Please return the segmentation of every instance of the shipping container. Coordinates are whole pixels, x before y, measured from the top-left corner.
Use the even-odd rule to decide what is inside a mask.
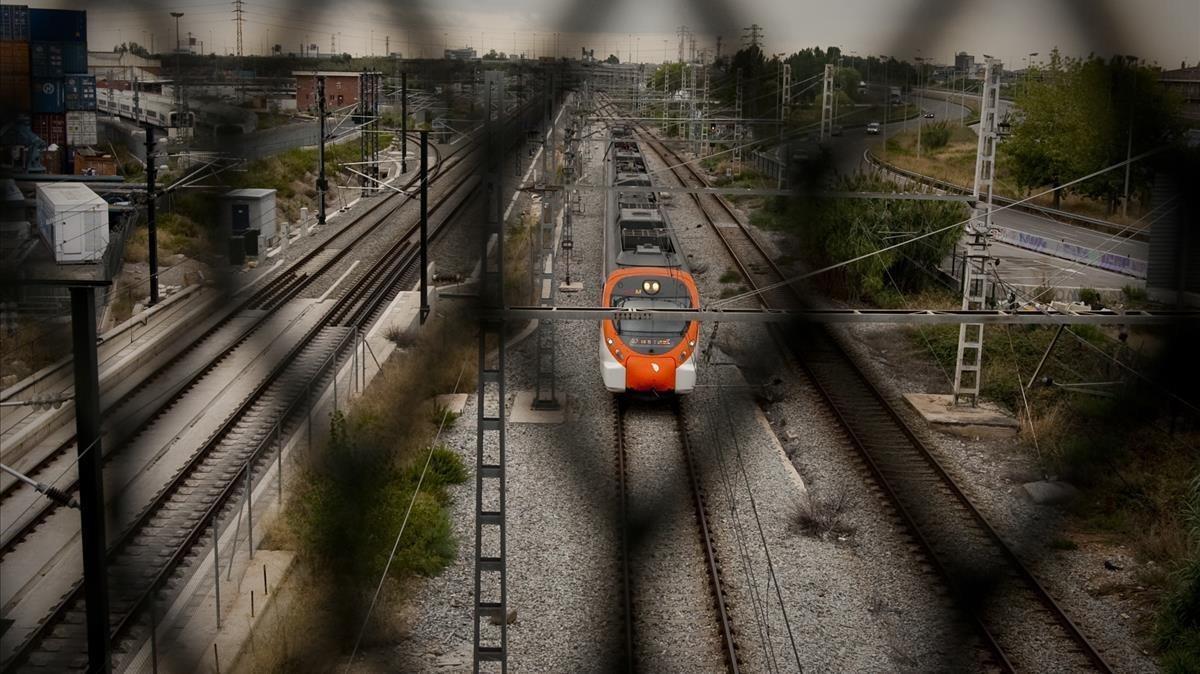
[[[38,229],[44,240],[53,250],[57,263],[86,263],[101,261],[109,242],[108,203],[82,183],[38,183],[36,190]]]
[[[30,38],[30,25],[29,10],[28,6],[8,5],[0,5],[0,40],[28,42]]]
[[[8,119],[18,115],[31,113],[31,91],[32,83],[28,74],[14,74],[0,73],[0,112],[3,112],[3,118]]]
[[[65,100],[63,82],[60,78],[44,78],[34,77],[32,91],[32,111],[36,113],[65,113]]]
[[[0,42],[0,74],[17,74],[30,75],[30,44],[26,41],[17,41],[5,40]]]
[[[41,9],[33,8],[29,12],[30,40],[37,41],[86,43],[87,39],[86,27],[86,11]]]
[[[63,47],[61,43],[53,42],[32,42],[30,46],[30,54],[31,72],[34,77],[62,77],[66,72],[64,62]]]
[[[95,112],[75,111],[68,111],[66,115],[66,140],[68,145],[77,146],[93,145],[97,143],[97,118]]]
[[[86,74],[88,71],[88,65],[87,48],[86,43],[61,43],[63,69],[65,74]]]
[[[67,111],[96,111],[96,90],[95,77],[90,75],[67,75],[64,80],[64,95],[65,107]]]
[[[111,176],[117,175],[117,167],[115,158],[110,154],[104,154],[93,151],[83,150],[77,150],[74,157],[74,173],[78,175]]]
[[[67,142],[66,133],[66,119],[65,114],[57,113],[34,113],[31,117],[31,130],[49,145],[65,146]]]

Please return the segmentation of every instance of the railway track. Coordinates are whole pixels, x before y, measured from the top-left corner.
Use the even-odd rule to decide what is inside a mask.
[[[200,449],[110,546],[109,554],[112,639],[118,665],[124,663],[149,636],[153,619],[195,571],[212,541],[214,522],[227,521],[240,507],[246,490],[265,472],[281,443],[311,409],[314,391],[321,392],[356,340],[356,334],[395,293],[389,287],[419,264],[419,247],[411,241],[419,226],[414,224],[356,281],[344,291],[331,309],[298,341]],[[7,672],[28,669],[75,670],[86,667],[84,624],[85,604],[81,578],[4,667]],[[475,181],[469,177],[437,197],[429,210],[441,219],[431,219],[430,239],[436,239],[451,219],[476,194]]]
[[[821,326],[803,326],[783,341],[839,420],[874,477],[974,624],[998,666],[1007,671],[1112,671],[1100,653],[944,469],[942,465],[830,333]],[[787,278],[751,231],[734,216],[732,208],[717,195],[691,195],[753,290],[778,284]],[[642,138],[663,158],[682,185],[708,186],[696,169],[642,127]],[[780,285],[756,296],[765,307],[774,309],[795,308],[805,303],[799,292],[790,285]]]
[[[340,261],[353,247],[354,242],[372,234],[395,214],[409,199],[403,195],[394,193],[374,204],[360,216],[340,227],[323,244],[304,255],[261,287],[239,301],[219,320],[210,325],[199,337],[114,403],[102,411],[113,429],[126,429],[119,435],[106,435],[102,444],[106,462],[115,456],[126,442],[146,430],[164,410],[172,406],[264,325],[275,311]],[[0,536],[0,561],[29,535],[60,505],[31,493],[33,489],[20,482],[12,482],[0,494],[0,505],[23,490],[26,499],[33,499],[37,506],[20,514],[17,521],[6,523]],[[39,481],[55,485],[66,494],[74,494],[78,482],[73,476],[65,482],[56,481],[69,468],[77,451],[73,435],[37,462],[29,474]],[[183,369],[190,374],[153,402],[154,410],[147,414],[142,409],[131,412],[127,408],[144,391],[158,382],[172,369]],[[442,179],[469,155],[469,149],[465,144],[443,158],[435,152],[435,166],[431,173],[431,183]],[[225,336],[224,344],[215,355],[201,357],[200,349],[223,331],[230,331],[234,334]],[[233,320],[248,311],[256,312],[255,318],[242,325],[231,327]],[[401,188],[407,190],[417,185],[419,177],[413,177]]]
[[[714,543],[702,487],[696,469],[683,412],[677,397],[666,403],[636,403],[614,395],[614,409],[621,548],[621,603],[624,614],[622,671],[704,670],[720,658],[729,672],[738,673],[740,665],[736,635],[729,613],[721,567]],[[699,533],[698,539],[683,531],[686,505],[656,502],[663,489],[662,476],[677,476],[681,452],[692,493],[692,508]],[[690,587],[701,573],[706,574],[711,602],[702,602]],[[703,570],[696,567],[697,552],[703,552]],[[706,621],[712,626],[708,634],[699,633],[705,630]]]

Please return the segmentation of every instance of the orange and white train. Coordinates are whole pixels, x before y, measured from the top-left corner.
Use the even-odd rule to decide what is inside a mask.
[[[629,310],[698,308],[701,298],[666,212],[660,206],[658,195],[648,189],[621,192],[620,187],[652,188],[654,183],[639,145],[626,127],[613,127],[606,159],[608,184],[617,188],[608,193],[604,217],[606,278],[601,305]],[[653,318],[602,321],[600,356],[604,384],[609,391],[653,396],[690,393],[696,385],[695,355],[699,338],[699,322],[660,316]]]

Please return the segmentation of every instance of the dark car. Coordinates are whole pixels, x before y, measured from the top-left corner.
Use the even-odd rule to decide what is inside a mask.
[[[934,112],[930,111],[928,111],[924,113],[923,117],[929,119],[931,119],[935,117]]]

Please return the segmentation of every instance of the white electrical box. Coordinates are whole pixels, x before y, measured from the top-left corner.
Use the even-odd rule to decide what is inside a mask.
[[[109,242],[109,208],[107,203],[83,183],[64,182],[60,183],[38,183],[36,190],[36,199],[38,228],[42,237],[53,252],[56,261],[60,263],[93,263],[102,259]]]

